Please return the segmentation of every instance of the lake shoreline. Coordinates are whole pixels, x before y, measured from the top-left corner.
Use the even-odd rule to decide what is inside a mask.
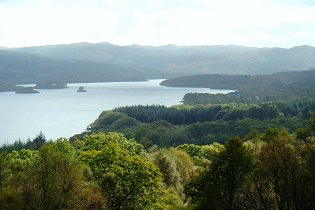
[[[230,92],[225,90],[211,90],[208,88],[171,88],[158,85],[163,79],[158,80],[150,80],[143,82],[117,82],[95,83],[69,83],[67,89],[50,89],[42,90],[37,94],[16,94],[9,92],[0,92],[1,101],[0,108],[0,126],[0,144],[7,143],[12,143],[16,140],[20,139],[25,142],[29,138],[34,138],[41,131],[45,134],[48,139],[56,139],[62,137],[68,138],[85,130],[89,124],[93,122],[103,110],[110,110],[117,107],[133,105],[159,105],[170,106],[179,104],[185,94],[190,92],[211,93],[225,93]],[[83,86],[88,91],[83,94],[77,94],[78,86]]]

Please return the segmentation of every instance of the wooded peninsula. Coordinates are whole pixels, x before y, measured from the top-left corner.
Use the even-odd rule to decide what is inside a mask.
[[[182,105],[168,107],[157,105],[143,105],[120,107],[103,112],[85,131],[68,139],[49,140],[41,133],[35,138],[26,142],[18,141],[11,145],[3,145],[0,149],[0,209],[122,209],[280,209],[315,209],[315,121],[314,70],[311,71],[283,73],[267,76],[202,75],[166,80],[162,85],[219,88],[224,88],[238,91],[224,95],[192,93],[186,94]]]

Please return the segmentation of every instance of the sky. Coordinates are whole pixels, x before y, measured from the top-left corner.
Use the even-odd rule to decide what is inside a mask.
[[[310,45],[315,46],[315,0],[309,0],[0,0],[0,46],[7,47],[18,47],[86,42],[96,43],[101,42],[108,42],[119,45],[128,45],[133,44],[157,46],[170,44],[181,45],[226,45],[230,44],[259,47],[281,47],[288,48],[300,45]]]

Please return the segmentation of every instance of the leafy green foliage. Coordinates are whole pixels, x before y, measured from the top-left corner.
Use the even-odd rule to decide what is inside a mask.
[[[261,139],[250,140],[251,147],[260,163],[258,168],[250,179],[248,179],[242,190],[242,193],[238,196],[239,204],[245,208],[250,208],[254,206],[265,209],[313,209],[315,204],[312,198],[314,195],[314,178],[309,178],[314,176],[313,170],[308,163],[308,158],[312,157],[313,152],[314,142],[310,141],[305,142],[300,140],[294,141],[286,131],[274,129],[269,129],[265,134],[260,137]]]
[[[178,145],[180,146],[176,147],[178,150],[182,150],[188,153],[193,159],[195,163],[195,165],[200,166],[204,165],[206,162],[206,164],[212,161],[218,154],[219,153],[224,150],[224,146],[221,144],[215,142],[209,145],[204,145],[186,144]]]
[[[287,131],[272,128],[263,133],[253,129],[245,138],[246,142],[237,137],[232,138],[223,145],[218,143],[207,145],[183,144],[175,148],[167,148],[161,149],[155,146],[147,152],[142,145],[133,140],[129,140],[120,133],[96,133],[74,138],[71,145],[66,139],[60,139],[54,142],[45,142],[40,138],[34,140],[31,145],[40,142],[44,145],[36,150],[22,149],[15,151],[0,153],[0,209],[24,209],[28,210],[47,209],[165,209],[295,209],[314,209],[315,163],[314,114],[312,114],[307,126],[302,129],[308,131],[304,139],[290,135]],[[191,132],[196,139],[204,130],[204,123],[198,123]],[[165,128],[171,124],[161,121]]]
[[[173,188],[176,192],[176,194],[180,195],[185,200],[184,188],[191,178],[194,171],[194,165],[190,157],[187,153],[183,151],[171,148],[169,149],[162,149],[154,152],[150,154],[150,155],[154,162],[159,168],[163,176],[163,181],[167,186],[169,188]]]
[[[315,104],[312,77],[315,71],[299,73],[285,73],[268,76],[223,76],[217,75],[213,77],[234,85],[241,91],[225,95],[190,94],[185,96],[185,103],[192,99],[188,104],[170,107],[160,106],[134,106],[117,108],[111,111],[104,111],[90,126],[87,132],[72,137],[70,143],[65,139],[60,139],[54,142],[48,142],[42,133],[32,140],[25,142],[17,141],[12,145],[5,145],[0,148],[0,209],[48,209],[167,209],[315,209],[315,183],[315,114],[309,112],[315,110]],[[275,103],[278,94],[282,95]]]
[[[241,139],[236,137],[229,140],[225,146],[225,150],[221,151],[212,161],[208,167],[203,171],[201,173],[199,177],[191,183],[191,187],[187,191],[192,197],[194,202],[198,202],[198,209],[234,209],[236,204],[235,197],[241,187],[247,178],[255,171],[257,164],[254,156],[245,148]]]
[[[74,156],[74,149],[64,140],[59,140],[54,144],[47,144],[39,150],[39,159],[35,162],[33,167],[30,172],[29,180],[29,184],[28,184],[31,195],[31,202],[36,209],[81,209],[93,205],[95,201],[91,202],[85,200],[86,192],[90,190],[89,197],[93,190],[88,187],[84,177],[82,169],[76,163]],[[85,191],[81,190],[82,187],[86,187]],[[94,190],[93,193],[97,193]]]
[[[279,113],[276,118],[271,116],[278,112],[272,103],[267,103],[260,106],[256,105],[248,105],[244,104],[237,107],[237,104],[228,105],[190,106],[178,106],[169,108],[162,106],[136,106],[119,108],[123,113],[112,111],[104,111],[97,120],[91,124],[89,132],[95,132],[102,131],[106,132],[111,131],[123,133],[127,137],[135,140],[144,145],[147,149],[154,145],[162,147],[172,147],[187,143],[198,144],[208,144],[214,142],[223,142],[234,136],[238,136],[245,137],[254,129],[262,132],[266,131],[268,127],[273,127],[281,129],[287,129],[293,133],[297,128],[305,126],[306,122],[303,118],[298,117],[284,116]],[[152,116],[149,121],[165,117],[169,120],[180,118],[184,119],[190,116],[193,123],[185,125],[175,125],[164,120],[159,120],[147,123],[140,122],[133,118],[131,126],[125,124],[121,127],[117,126],[122,121],[129,121],[131,117],[126,114],[130,114],[135,117],[141,118],[146,113],[151,113],[147,116]],[[218,116],[225,119],[207,121],[207,117],[216,116],[211,114],[216,110]],[[256,119],[248,118],[238,114],[249,112]],[[85,134],[84,132],[82,135],[78,135],[71,139],[82,138]],[[268,114],[272,118],[268,120]],[[259,117],[265,119],[260,121]],[[144,118],[149,120],[149,117]]]
[[[80,159],[90,167],[106,198],[110,209],[143,209],[150,208],[156,201],[159,190],[159,184],[161,180],[160,173],[157,167],[146,158],[143,151],[142,146],[132,141],[129,141],[119,134],[110,133],[108,134],[92,134],[91,136],[87,136],[82,140],[78,140],[75,143],[80,152]]]
[[[0,205],[1,209],[45,209],[49,210],[62,209],[88,209],[94,206],[98,206],[98,209],[105,209],[105,199],[101,196],[100,191],[97,186],[85,179],[83,172],[83,168],[77,164],[76,156],[74,148],[65,140],[60,139],[53,143],[47,144],[39,149],[39,151],[23,150],[18,152],[14,151],[5,156],[1,166],[3,184],[0,190]]]

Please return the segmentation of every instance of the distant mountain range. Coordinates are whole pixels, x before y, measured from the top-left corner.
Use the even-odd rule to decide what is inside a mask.
[[[0,81],[10,82],[14,84],[27,83],[34,83],[46,81],[84,82],[95,82],[118,81],[127,81],[146,80],[146,74],[139,69],[130,67],[120,66],[115,64],[84,61],[78,60],[59,60],[42,56],[7,50],[0,50]]]
[[[79,82],[133,81],[155,78],[168,78],[198,74],[271,74],[277,72],[315,69],[315,47],[307,46],[299,46],[288,49],[278,48],[256,48],[230,45],[226,46],[181,46],[169,45],[157,47],[133,45],[127,46],[119,46],[107,43],[79,43],[73,44],[18,48],[2,48],[0,51],[0,81],[10,82],[14,84],[23,83],[34,83],[47,80],[52,81]]]

